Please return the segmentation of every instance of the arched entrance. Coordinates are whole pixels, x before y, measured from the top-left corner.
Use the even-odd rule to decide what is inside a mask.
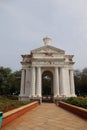
[[[42,101],[45,102],[53,102],[53,76],[52,72],[48,71],[44,71],[42,75]]]

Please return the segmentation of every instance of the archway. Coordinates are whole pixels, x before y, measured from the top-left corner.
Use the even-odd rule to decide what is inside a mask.
[[[52,72],[48,71],[44,71],[42,75],[42,100],[46,102],[52,102],[53,100],[53,76]]]

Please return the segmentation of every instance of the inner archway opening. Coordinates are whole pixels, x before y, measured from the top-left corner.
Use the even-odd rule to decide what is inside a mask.
[[[52,103],[53,97],[53,76],[52,72],[48,71],[44,71],[42,75],[42,100],[46,102],[50,102],[51,101]]]

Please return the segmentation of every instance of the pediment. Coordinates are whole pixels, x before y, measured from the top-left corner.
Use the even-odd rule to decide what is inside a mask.
[[[32,50],[31,53],[36,53],[40,54],[45,53],[54,53],[58,54],[56,53],[61,54],[65,54],[65,51],[55,47],[47,45],[48,46],[45,46]]]

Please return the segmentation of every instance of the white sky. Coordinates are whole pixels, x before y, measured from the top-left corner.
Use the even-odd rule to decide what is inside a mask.
[[[13,71],[21,69],[21,65],[20,62],[22,59],[20,55],[22,54],[26,54],[30,52],[30,50],[43,46],[43,40],[42,42],[43,37],[48,36],[52,37],[52,46],[62,49],[66,51],[66,54],[73,54],[75,55],[74,60],[76,62],[74,68],[77,69],[82,69],[87,66],[87,58],[86,60],[87,54],[87,0],[0,0],[0,66],[9,67],[10,67]]]

